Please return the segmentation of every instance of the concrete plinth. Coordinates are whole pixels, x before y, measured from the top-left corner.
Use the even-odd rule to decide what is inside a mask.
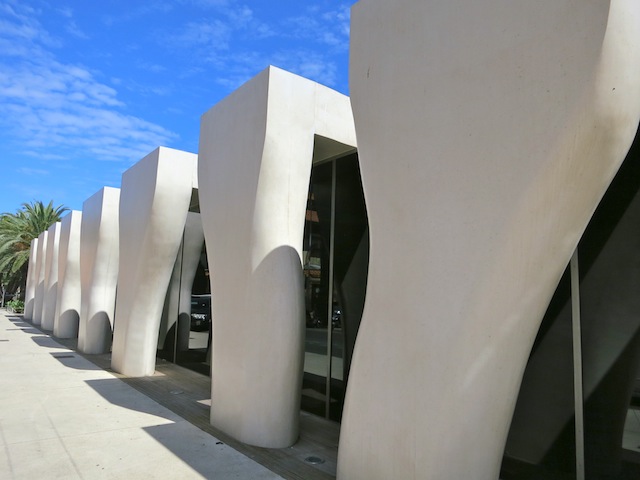
[[[354,479],[422,478],[495,480],[498,476],[505,440],[523,372],[540,320],[588,221],[632,143],[640,112],[640,4],[636,0],[454,1],[361,1],[353,7],[350,84],[371,236],[371,247],[366,303],[352,362],[341,430],[337,478]]]
[[[160,322],[166,293],[181,242],[193,189],[197,186],[196,173],[197,155],[161,147],[145,157],[123,174],[120,204],[120,263],[112,357],[112,367],[115,371],[131,376],[146,376],[154,373]]]
[[[81,307],[78,335],[78,347],[81,352],[91,354],[99,354],[108,352],[111,344],[117,280],[119,251],[118,246],[118,214],[120,189],[105,187],[83,202],[80,245]]]
[[[61,338],[75,338],[78,334],[79,322],[81,307],[80,244],[82,212],[72,211],[61,220],[61,226],[58,262],[58,296],[53,331],[55,336]]]
[[[56,309],[58,285],[58,261],[60,230],[60,222],[57,222],[49,227],[46,251],[45,276],[45,292],[41,325],[42,328],[49,331],[53,330]]]
[[[213,327],[212,390],[215,406],[211,411],[212,424],[245,443],[274,448],[289,446],[297,440],[305,321],[301,252],[310,176],[315,146],[329,144],[334,155],[354,150],[355,138],[352,117],[348,98],[323,86],[271,66],[202,116],[199,155],[200,204],[211,273]]]

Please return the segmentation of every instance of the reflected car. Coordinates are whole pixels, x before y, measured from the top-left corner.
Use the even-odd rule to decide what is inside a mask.
[[[206,331],[210,329],[211,321],[211,294],[204,294],[202,295],[192,295],[191,300],[191,311],[190,330],[195,331]]]

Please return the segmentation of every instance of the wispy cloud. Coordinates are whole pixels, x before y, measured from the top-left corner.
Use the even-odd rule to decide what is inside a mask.
[[[66,32],[75,37],[82,39],[88,39],[89,37],[86,33],[79,28],[75,22],[76,21],[70,21],[66,26],[65,28]]]
[[[19,173],[30,176],[38,175],[40,176],[45,175],[49,175],[50,173],[48,170],[32,168],[24,167],[22,167],[17,169],[18,173]]]
[[[117,90],[99,80],[100,74],[82,66],[58,62],[50,47],[54,41],[39,23],[33,10],[15,8],[5,5],[0,10],[0,46],[8,44],[15,46],[9,53],[13,58],[0,54],[0,125],[13,139],[20,139],[24,154],[31,154],[39,158],[44,158],[52,153],[56,155],[82,156],[98,160],[129,161],[137,159],[159,145],[165,144],[175,138],[175,134],[156,124],[126,113],[126,105],[119,99]]]
[[[323,10],[316,6],[309,7],[305,14],[283,19],[283,24],[286,28],[285,33],[294,38],[310,40],[320,44],[343,51],[347,51],[349,46],[350,22],[350,7],[344,3],[329,10]]]
[[[231,90],[243,83],[263,69],[272,64],[330,86],[335,86],[338,81],[338,67],[335,61],[335,54],[347,55],[349,39],[349,5],[345,3],[329,8],[314,5],[307,8],[304,14],[269,23],[257,17],[256,13],[246,5],[229,0],[208,5],[209,16],[197,22],[184,25],[181,31],[169,39],[169,45],[173,48],[198,52],[195,57],[214,67],[217,72],[215,82]],[[199,0],[185,0],[200,4]]]

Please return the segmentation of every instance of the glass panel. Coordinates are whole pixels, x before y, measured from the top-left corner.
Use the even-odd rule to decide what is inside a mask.
[[[301,408],[320,416],[325,416],[326,402],[326,381],[328,365],[327,360],[328,319],[327,315],[329,280],[329,254],[332,166],[329,162],[315,167],[312,172],[306,215],[303,248],[306,312],[306,332],[304,369]]]
[[[362,314],[366,289],[369,247],[368,225],[357,155],[353,154],[313,168],[306,219],[304,253],[304,267],[307,316],[306,322],[307,330],[303,387],[302,408],[337,421],[341,419],[347,377],[356,336]],[[332,175],[335,170],[335,197],[333,255],[330,254],[331,238]],[[328,277],[333,270],[333,282]],[[329,293],[333,283],[332,300]],[[329,368],[331,373],[329,382],[327,378]],[[329,355],[329,337],[332,341]]]
[[[637,138],[625,161],[594,214],[579,245],[584,392],[585,454],[586,479],[640,479],[640,411],[638,407],[639,392],[637,381],[640,358],[640,296],[637,291],[640,286],[640,143]]]
[[[180,299],[184,302],[189,300],[190,306],[190,312],[187,316],[187,308],[182,307],[182,313],[179,318],[178,339],[178,345],[176,363],[180,365],[206,375],[210,375],[210,365],[212,329],[211,296],[208,275],[206,252],[204,246],[192,287],[190,299]]]

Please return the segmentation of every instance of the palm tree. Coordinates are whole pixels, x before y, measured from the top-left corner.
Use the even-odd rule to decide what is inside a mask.
[[[70,209],[61,205],[54,208],[52,200],[45,206],[41,200],[29,203],[23,203],[20,210],[15,213],[4,213],[0,215],[0,278],[9,291],[15,290],[19,287],[24,291],[30,251],[31,241],[36,238],[51,225],[60,220],[61,216]]]

